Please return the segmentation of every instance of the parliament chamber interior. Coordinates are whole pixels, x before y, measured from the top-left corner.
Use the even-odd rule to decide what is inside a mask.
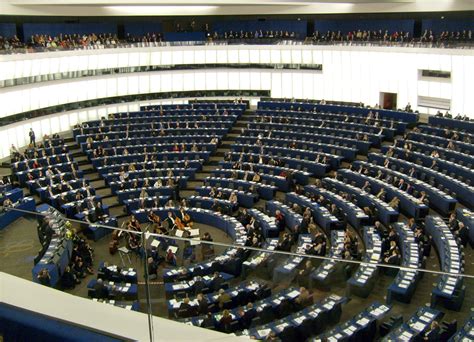
[[[474,3],[465,0],[309,1],[128,1],[3,0],[0,11],[0,341],[354,341],[474,341],[474,38]]]

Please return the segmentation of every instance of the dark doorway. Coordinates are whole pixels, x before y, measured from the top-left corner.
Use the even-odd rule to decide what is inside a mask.
[[[396,109],[397,107],[397,94],[395,93],[391,93],[381,92],[380,94],[380,98],[379,102],[382,108],[385,109]]]

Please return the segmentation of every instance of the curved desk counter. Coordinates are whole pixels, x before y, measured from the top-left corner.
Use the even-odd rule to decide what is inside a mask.
[[[288,157],[296,159],[306,160],[310,160],[315,161],[322,157],[327,157],[329,166],[334,169],[338,169],[340,165],[344,158],[342,156],[338,156],[334,154],[327,153],[320,151],[313,151],[283,147],[271,146],[260,146],[245,144],[238,144],[236,143],[231,145],[231,151],[239,153],[241,152],[248,153],[261,154],[270,156],[274,156],[278,158],[284,157]]]
[[[295,102],[262,101],[261,101],[258,108],[265,109],[290,109],[291,107],[298,106],[310,111],[314,111],[340,113],[342,112],[360,116],[367,117],[369,112],[378,112],[380,117],[384,119],[390,119],[410,123],[416,123],[418,120],[418,114],[412,113],[381,109],[374,109],[342,105],[318,104]]]
[[[372,173],[372,177],[376,176],[377,171],[383,174],[387,174],[404,180],[406,184],[411,186],[413,190],[418,192],[425,191],[429,198],[431,199],[429,205],[433,207],[442,214],[446,216],[455,209],[457,203],[456,199],[437,188],[426,182],[425,182],[401,172],[375,164],[369,163],[362,161],[356,161],[352,164],[355,166],[362,166],[368,168]]]
[[[379,220],[385,225],[389,225],[393,222],[397,221],[399,216],[399,212],[391,207],[386,203],[382,201],[375,196],[345,182],[340,181],[332,178],[324,178],[323,181],[324,184],[337,191],[346,192],[356,197],[357,203],[359,207],[373,207],[377,208]]]
[[[299,234],[298,241],[296,249],[296,253],[302,256],[290,256],[292,257],[284,256],[284,261],[273,269],[273,274],[272,278],[274,283],[287,284],[291,283],[295,277],[299,267],[305,259],[304,255],[305,255],[307,247],[311,246],[312,240],[312,236],[309,234]]]
[[[325,259],[310,275],[310,281],[311,287],[317,287],[324,290],[328,290],[331,283],[336,281],[342,278],[342,269],[345,264],[343,262],[332,259],[331,260]],[[328,257],[339,259],[343,259],[344,244],[345,232],[340,230],[333,230],[331,233],[331,246]]]
[[[327,200],[332,203],[336,204],[347,217],[348,222],[356,229],[361,230],[363,225],[365,225],[369,219],[368,215],[366,215],[362,209],[353,203],[346,200],[336,193],[320,187],[316,187],[315,185],[308,185],[303,189],[309,194],[317,196],[323,196]]]
[[[184,274],[189,276],[209,274],[216,271],[220,271],[236,275],[240,275],[242,263],[245,258],[245,253],[239,253],[238,248],[229,248],[222,254],[217,256],[212,259],[183,268],[182,270],[176,269],[165,270],[163,276],[165,281],[170,281]],[[219,229],[231,237],[235,246],[244,246],[247,239],[245,228],[235,218],[212,211],[204,209],[194,208],[187,208],[187,212],[193,221],[199,223],[211,226]],[[179,208],[153,208],[152,211],[161,218],[162,223],[170,211],[175,215],[179,214]],[[132,212],[140,223],[148,222],[147,214],[148,210],[140,209]],[[165,247],[165,251],[167,243],[163,239],[159,239]]]
[[[333,294],[302,310],[264,325],[252,328],[245,335],[251,336],[255,339],[264,340],[271,331],[283,341],[293,341],[304,340],[312,335],[316,334],[330,325],[339,321],[342,310],[342,304],[347,303],[347,298]]]
[[[440,266],[442,271],[458,274],[464,273],[464,254],[455,238],[446,224],[441,217],[428,216],[425,221],[425,230],[432,238],[440,259]],[[455,310],[459,311],[463,303],[466,289],[462,277],[446,275],[441,275],[432,291],[431,300],[431,306],[435,307],[438,303],[451,310]]]
[[[276,186],[250,181],[246,181],[241,179],[233,179],[214,177],[207,177],[203,180],[205,184],[215,187],[222,187],[242,190],[248,192],[252,191],[255,195],[255,191],[262,198],[266,200],[272,200],[277,190]]]
[[[311,340],[311,342],[330,340],[334,339],[337,341],[370,341],[374,340],[377,332],[377,322],[385,316],[390,311],[391,307],[378,302],[377,301],[351,319],[335,327],[321,336]]]
[[[259,147],[256,143],[259,139],[261,141],[264,147],[271,147],[288,148],[294,150],[298,150],[324,153],[338,156],[342,156],[344,160],[351,161],[356,158],[358,151],[357,149],[351,147],[347,147],[334,144],[324,143],[318,143],[303,141],[292,139],[277,138],[275,137],[258,139],[258,137],[241,136],[236,138],[236,145],[243,145]],[[291,143],[295,143],[296,147],[289,147]]]
[[[291,192],[285,195],[285,202],[292,204],[296,203],[303,208],[310,208],[314,220],[324,231],[328,235],[330,231],[336,228],[341,225],[341,221],[330,213],[327,208],[321,206],[317,203],[308,198],[308,197]]]
[[[341,176],[348,180],[350,182],[354,182],[357,187],[362,188],[365,182],[369,182],[372,188],[372,193],[377,193],[383,188],[388,196],[385,202],[388,202],[396,196],[400,201],[399,208],[406,214],[417,219],[423,218],[429,213],[429,207],[425,204],[420,202],[419,200],[408,193],[397,188],[396,187],[381,180],[374,178],[345,169],[340,171]]]
[[[53,288],[57,285],[66,267],[68,266],[72,252],[73,247],[72,240],[66,239],[66,233],[67,229],[65,225],[66,220],[60,212],[48,205],[44,204],[35,209],[39,212],[44,214],[53,222],[51,226],[54,231],[54,237],[50,240],[48,244],[43,247],[41,259],[34,266],[32,270],[33,281],[38,282],[37,276],[42,269],[48,269],[50,276],[50,284]]]
[[[474,187],[468,185],[448,175],[421,165],[419,165],[407,160],[399,159],[385,156],[381,154],[369,153],[368,158],[369,162],[375,163],[383,166],[385,160],[388,159],[391,165],[391,168],[395,167],[398,171],[414,169],[419,176],[416,177],[422,180],[431,178],[439,185],[441,185],[449,190],[453,197],[456,197],[460,202],[465,203],[469,208],[474,208]]]
[[[299,226],[302,224],[303,218],[301,214],[295,212],[288,206],[276,200],[267,201],[265,205],[266,210],[270,216],[274,217],[277,210],[279,210],[284,216],[285,220],[285,224],[291,231],[295,226]]]
[[[4,229],[10,224],[22,216],[27,215],[23,212],[14,210],[10,210],[4,212],[0,214],[0,230]],[[30,197],[26,197],[21,199],[20,199],[14,204],[14,208],[34,212],[36,205],[34,199]]]
[[[378,272],[378,268],[377,266],[365,263],[361,263],[359,267],[352,277],[347,282],[347,292],[350,294],[354,294],[360,297],[367,298],[374,288]],[[366,254],[363,258],[362,262],[379,263],[382,261],[382,241],[378,232],[374,227],[364,227],[363,232],[363,236]]]
[[[401,266],[411,268],[414,270],[399,270],[394,280],[387,289],[387,303],[391,304],[394,299],[403,303],[410,303],[412,297],[417,287],[419,279],[420,281],[422,274],[416,270],[422,266],[423,262],[423,256],[420,252],[417,241],[415,239],[414,233],[404,222],[397,222],[392,225],[399,237],[401,254],[402,257]]]
[[[436,126],[445,127],[458,130],[467,132],[473,134],[474,134],[474,122],[470,121],[464,121],[450,118],[446,118],[434,116],[430,116],[428,119],[429,124]]]

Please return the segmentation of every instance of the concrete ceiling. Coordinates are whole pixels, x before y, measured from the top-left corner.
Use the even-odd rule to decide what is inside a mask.
[[[435,12],[468,11],[474,10],[474,0],[320,0],[316,1],[304,0],[206,0],[113,0],[0,0],[0,14],[7,15],[54,16],[180,16],[257,15],[291,15],[330,14],[363,13],[382,13]]]

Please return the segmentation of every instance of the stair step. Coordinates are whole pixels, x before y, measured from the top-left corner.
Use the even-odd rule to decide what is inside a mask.
[[[81,158],[83,156],[87,158],[84,154],[81,150],[73,151],[70,150],[69,152],[74,159],[79,158]],[[89,159],[85,159],[87,160]]]
[[[115,196],[111,197],[102,198],[102,202],[106,205],[110,207],[122,206],[122,204],[118,203],[118,198]]]
[[[194,189],[182,189],[184,190],[180,190],[180,197],[189,197],[195,195],[196,193]]]
[[[92,168],[81,169],[79,166],[79,168],[82,172],[83,170],[84,175],[93,174],[95,173],[95,170]]]
[[[90,186],[96,189],[105,188],[106,186],[105,182],[102,180],[100,179],[92,181],[90,179],[89,182]]]
[[[107,187],[100,189],[96,189],[96,194],[101,196],[103,198],[115,197],[115,194],[112,194],[111,189]]]

